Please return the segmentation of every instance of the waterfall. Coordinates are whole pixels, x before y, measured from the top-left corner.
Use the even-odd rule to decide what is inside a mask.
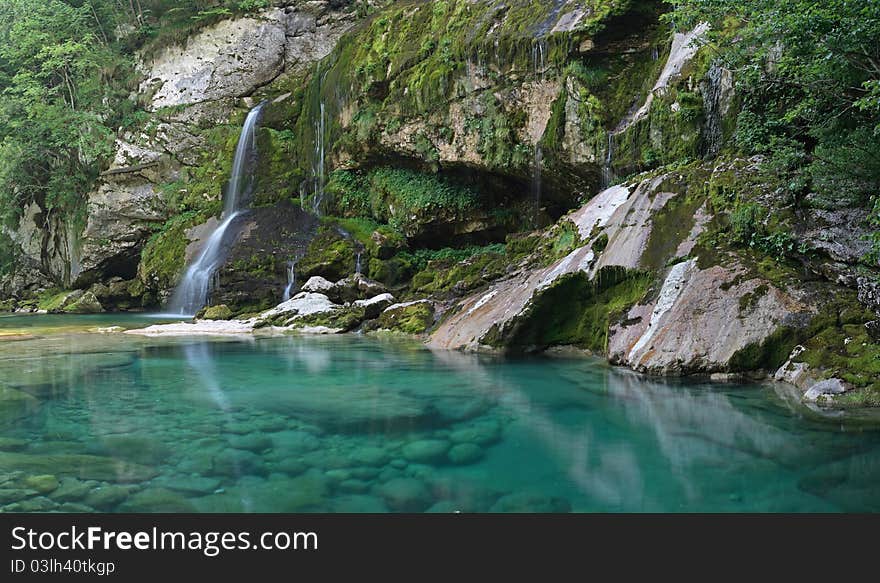
[[[221,222],[204,245],[198,256],[187,269],[171,300],[169,307],[169,312],[184,315],[194,314],[207,303],[216,271],[225,261],[229,245],[227,233],[229,228],[242,213],[241,207],[252,185],[253,172],[256,155],[256,130],[263,104],[262,103],[249,112],[242,129],[236,149],[231,176],[224,194],[224,209]]]
[[[612,131],[607,133],[607,140],[605,160],[602,170],[601,183],[601,189],[603,190],[609,187],[614,179],[613,160],[615,145],[614,137],[615,133]]]
[[[325,180],[325,142],[326,120],[325,103],[322,96],[319,106],[320,112],[319,117],[315,123],[315,166],[313,171],[315,182],[312,204],[312,209],[315,214],[320,214],[320,209],[324,194]]]
[[[535,206],[534,215],[534,228],[538,227],[541,205],[542,176],[543,154],[540,141],[535,144],[534,149],[532,176],[532,192]]]
[[[295,260],[288,262],[288,275],[287,284],[284,290],[282,297],[282,302],[288,301],[292,296],[292,292],[296,284],[296,275],[295,270],[297,261]]]
[[[362,270],[362,266],[361,261],[362,252],[358,251],[356,255],[356,260],[355,273],[357,274],[361,274]]]
[[[533,227],[537,228],[539,224],[541,206],[542,182],[543,151],[541,145],[541,137],[538,137],[535,142],[533,152],[531,185],[534,204]],[[545,58],[546,50],[546,41],[539,38],[534,43],[532,47],[533,66],[533,70],[536,80],[543,81],[546,68],[546,62]]]
[[[311,178],[303,182],[300,188],[301,200],[301,205],[304,210],[308,210],[315,214],[320,215],[326,183],[326,155],[327,117],[326,104],[324,96],[324,84],[330,69],[327,69],[320,77],[315,100],[312,111],[312,128],[314,139],[311,166]]]

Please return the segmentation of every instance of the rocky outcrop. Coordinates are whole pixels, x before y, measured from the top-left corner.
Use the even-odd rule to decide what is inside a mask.
[[[201,31],[187,40],[185,45],[167,47],[142,67],[146,77],[140,88],[141,92],[152,94],[151,108],[155,110],[249,96],[257,89],[268,84],[285,71],[303,73],[308,66],[329,54],[339,38],[353,23],[352,16],[331,11],[329,2],[311,2],[302,6],[271,9],[252,16],[223,21]]]
[[[544,348],[548,339],[529,331],[541,327],[540,319],[546,316],[549,302],[557,313],[567,313],[565,302],[577,301],[570,294],[587,294],[586,282],[572,286],[572,281],[590,281],[599,286],[597,297],[618,311],[617,320],[610,319],[602,344],[589,346],[606,354],[612,362],[653,374],[672,375],[758,369],[766,347],[781,330],[805,328],[816,311],[807,294],[794,287],[784,290],[748,268],[733,255],[701,262],[698,241],[708,219],[701,198],[681,185],[678,174],[667,174],[645,179],[638,183],[611,187],[567,217],[577,228],[586,243],[547,267],[520,273],[458,303],[432,335],[428,345],[439,348],[477,350],[528,350]],[[633,286],[618,287],[627,281],[620,270],[634,281],[638,273],[646,273],[655,283],[632,296]],[[607,297],[607,289],[627,300],[627,306]],[[595,338],[574,336],[574,343],[588,343]],[[616,279],[604,288],[601,280],[616,274]],[[583,312],[575,311],[571,317],[583,319]],[[553,291],[565,285],[566,294]],[[521,344],[524,338],[533,344]]]
[[[328,54],[342,35],[354,24],[357,16],[350,10],[333,8],[329,2],[310,2],[301,5],[267,10],[253,16],[222,21],[198,32],[181,45],[170,46],[147,58],[142,57],[139,66],[145,77],[139,90],[148,96],[147,110],[152,111],[152,118],[142,130],[121,135],[116,143],[114,160],[88,198],[87,223],[80,237],[76,237],[81,263],[74,262],[67,285],[85,286],[114,277],[130,279],[136,276],[145,240],[160,226],[177,212],[163,188],[189,176],[204,154],[217,146],[208,130],[226,124],[242,110],[239,98],[246,97],[280,77],[304,75],[312,64]],[[211,194],[212,199],[220,200],[223,182],[217,182]],[[63,273],[59,265],[69,263],[65,254],[59,253],[58,266],[52,273]],[[284,267],[277,270],[283,279]]]
[[[813,313],[811,306],[799,302],[761,278],[750,276],[747,270],[733,259],[730,264],[700,269],[695,258],[672,266],[662,285],[656,300],[632,307],[621,323],[611,329],[608,348],[609,360],[641,372],[665,375],[724,372],[731,370],[759,368],[760,362],[739,363],[736,357],[751,347],[756,347],[770,340],[776,332],[786,327],[804,328]]]

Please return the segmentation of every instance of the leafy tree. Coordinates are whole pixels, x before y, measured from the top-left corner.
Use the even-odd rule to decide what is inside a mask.
[[[880,2],[861,0],[665,0],[676,7],[667,17],[680,27],[688,27],[699,21],[712,21],[721,48],[719,56],[735,73],[744,108],[738,120],[737,146],[746,152],[768,154],[773,168],[785,179],[795,200],[810,190],[822,193],[830,204],[867,204],[880,188]]]

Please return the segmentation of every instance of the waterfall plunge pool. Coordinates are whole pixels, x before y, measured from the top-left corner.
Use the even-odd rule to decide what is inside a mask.
[[[356,336],[212,339],[198,338],[147,338],[94,330],[144,326],[157,320],[139,315],[61,316],[0,316],[0,511],[135,512],[671,512],[880,511],[880,434],[873,425],[849,425],[813,418],[787,402],[773,387],[659,382],[614,369],[596,359],[510,359],[428,350],[416,342]]]

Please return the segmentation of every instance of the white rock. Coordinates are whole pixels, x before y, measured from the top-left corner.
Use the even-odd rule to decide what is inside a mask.
[[[301,290],[304,292],[309,292],[324,293],[326,296],[326,292],[333,290],[336,284],[335,284],[320,276],[313,276],[302,286]]]
[[[817,383],[808,389],[804,395],[806,401],[814,402],[818,400],[821,395],[833,395],[845,393],[850,387],[843,381],[837,378],[832,378]]]

